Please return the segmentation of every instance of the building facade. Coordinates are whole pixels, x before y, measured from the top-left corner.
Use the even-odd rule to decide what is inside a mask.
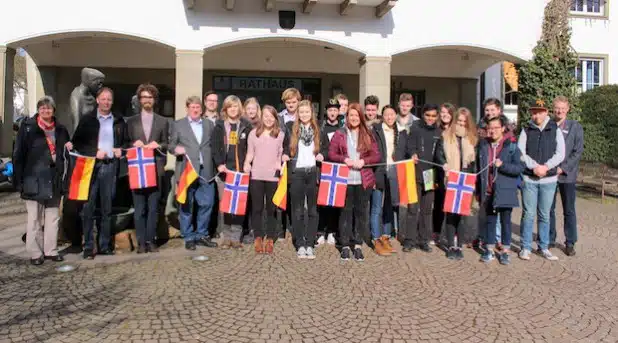
[[[395,102],[401,92],[411,92],[415,98],[415,104],[450,102],[478,110],[481,99],[481,76],[485,70],[502,61],[520,63],[528,59],[540,33],[545,1],[521,0],[516,7],[507,2],[486,0],[420,2],[413,0],[168,0],[164,1],[134,0],[130,1],[112,0],[96,3],[73,0],[55,1],[24,0],[0,2],[0,13],[5,14],[0,22],[0,105],[1,118],[12,112],[12,80],[11,63],[16,49],[23,48],[29,55],[29,102],[45,94],[51,95],[57,100],[59,120],[68,123],[69,99],[71,92],[80,82],[80,71],[84,66],[99,69],[106,75],[105,83],[115,90],[115,111],[130,115],[130,99],[139,83],[150,82],[160,87],[159,112],[169,117],[185,116],[184,101],[189,95],[200,95],[211,89],[223,95],[256,96],[263,102],[279,106],[281,91],[290,86],[296,87],[320,109],[330,96],[342,92],[353,101],[362,100],[368,94],[378,95],[382,105]],[[3,124],[1,151],[7,153],[7,126]],[[582,29],[603,24],[582,19]],[[575,40],[587,40],[581,33]],[[590,53],[603,51],[590,47]]]

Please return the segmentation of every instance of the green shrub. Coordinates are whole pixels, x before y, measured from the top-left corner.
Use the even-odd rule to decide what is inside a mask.
[[[618,165],[618,85],[607,85],[594,88],[588,91],[583,93],[579,96],[580,116],[584,131],[585,149],[583,159],[587,161],[602,162],[614,165]]]

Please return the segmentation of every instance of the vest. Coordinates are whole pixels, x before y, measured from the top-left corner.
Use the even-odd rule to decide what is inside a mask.
[[[542,131],[535,127],[531,123],[526,126],[525,130],[527,139],[526,146],[526,154],[533,159],[540,165],[544,164],[555,154],[557,147],[556,136],[558,128],[556,123],[552,120],[550,120]],[[557,167],[549,170],[548,169],[547,176],[552,176],[557,174]],[[533,170],[526,168],[524,172],[525,174],[534,176]]]

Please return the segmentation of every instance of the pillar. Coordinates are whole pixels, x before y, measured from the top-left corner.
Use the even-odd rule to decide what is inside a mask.
[[[360,60],[359,102],[363,103],[364,99],[370,95],[374,95],[378,97],[380,102],[380,108],[385,105],[390,103],[391,87],[391,56],[367,56]]]
[[[0,132],[0,156],[5,157],[12,155],[13,141],[13,133],[12,129],[14,113],[13,97],[14,91],[13,87],[14,71],[14,59],[16,51],[5,46],[0,46],[0,123],[1,127]]]
[[[36,64],[30,55],[26,54],[25,57],[26,61],[27,77],[27,87],[28,91],[27,98],[27,106],[28,114],[31,116],[35,114],[37,110],[36,105],[39,99],[46,95],[45,89],[44,88],[41,74]]]
[[[203,78],[203,50],[176,50],[176,64],[175,87],[175,118],[178,119],[186,116],[185,103],[186,99],[190,96],[202,96]]]

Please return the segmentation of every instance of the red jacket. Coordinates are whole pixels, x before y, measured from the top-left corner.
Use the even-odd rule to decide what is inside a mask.
[[[344,128],[336,131],[330,142],[328,153],[328,160],[337,163],[344,163],[345,159],[349,158],[347,146],[347,132]],[[361,154],[360,159],[364,160],[365,164],[372,164],[379,163],[381,158],[375,138],[370,133],[371,141],[371,149]],[[372,168],[362,168],[360,172],[361,174],[362,185],[364,189],[372,188],[375,186],[376,182],[375,176]]]

